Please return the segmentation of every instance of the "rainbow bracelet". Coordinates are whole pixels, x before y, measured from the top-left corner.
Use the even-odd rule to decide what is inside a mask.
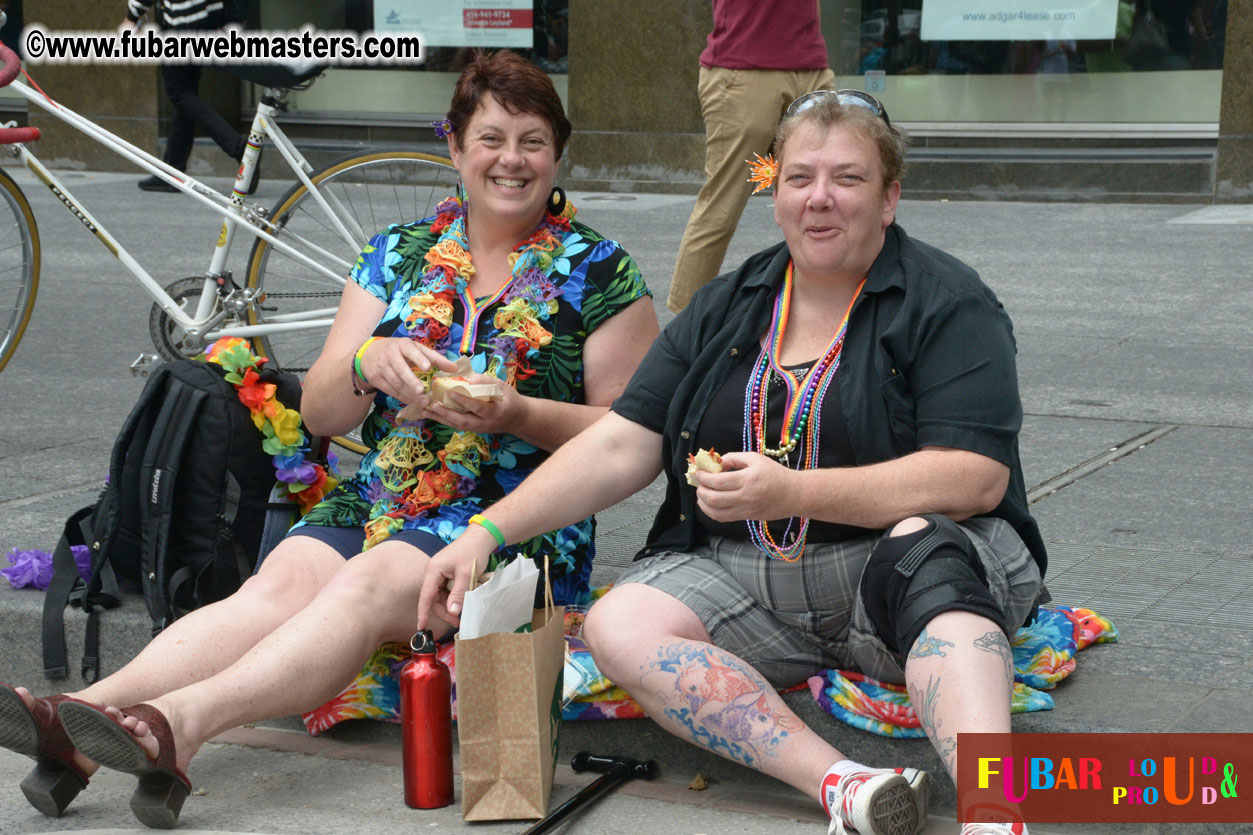
[[[506,539],[498,527],[492,522],[480,514],[475,514],[467,521],[471,524],[476,524],[482,527],[492,535],[497,544],[497,549],[503,548],[506,544]]]

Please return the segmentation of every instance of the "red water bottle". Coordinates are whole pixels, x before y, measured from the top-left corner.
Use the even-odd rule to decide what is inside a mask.
[[[436,658],[436,644],[430,631],[424,630],[415,634],[410,642],[413,654],[400,673],[404,799],[407,806],[420,809],[440,808],[452,804],[454,795],[453,784],[451,726],[451,678],[449,668]]]

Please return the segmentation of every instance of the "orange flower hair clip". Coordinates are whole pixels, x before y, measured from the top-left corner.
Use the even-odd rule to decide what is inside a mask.
[[[778,171],[776,162],[772,154],[768,154],[764,157],[755,153],[756,161],[744,160],[750,166],[751,174],[747,181],[756,184],[751,194],[755,194],[773,186],[777,177]]]

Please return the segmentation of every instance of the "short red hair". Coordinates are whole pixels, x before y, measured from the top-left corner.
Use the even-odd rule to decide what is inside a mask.
[[[491,94],[509,113],[523,112],[537,115],[547,122],[553,134],[555,157],[560,159],[571,132],[571,126],[552,81],[546,74],[516,53],[502,50],[492,53],[477,50],[458,79],[447,116],[453,127],[453,137],[459,149],[463,148],[463,131],[478,108],[484,95]]]

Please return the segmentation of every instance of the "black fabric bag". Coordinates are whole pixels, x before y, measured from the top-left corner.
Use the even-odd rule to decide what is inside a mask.
[[[108,481],[96,504],[70,516],[53,556],[54,575],[45,597],[42,636],[45,676],[53,680],[68,676],[63,612],[68,602],[89,614],[81,676],[90,683],[99,676],[98,632],[100,611],[121,605],[124,588],[142,591],[156,634],[183,613],[230,595],[250,574],[256,564],[295,520],[296,505],[271,499],[276,476],[271,457],[262,448],[263,437],[218,364],[180,359],[155,370],[113,444]],[[265,368],[260,378],[277,385],[276,398],[288,408],[299,409],[301,387],[296,375]],[[70,547],[84,543],[91,552],[91,574],[86,583],[79,577]]]

